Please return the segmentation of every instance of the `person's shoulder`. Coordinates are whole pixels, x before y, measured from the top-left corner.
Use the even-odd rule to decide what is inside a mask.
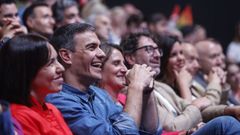
[[[154,91],[158,93],[162,93],[160,94],[166,93],[164,94],[168,93],[168,96],[170,94],[171,95],[175,95],[176,94],[173,89],[172,87],[167,84],[163,82],[155,81],[154,84]]]
[[[45,103],[48,109],[55,110],[59,110],[55,107],[57,106],[55,106],[51,103]]]
[[[59,91],[61,92],[50,94],[48,94],[45,99],[46,102],[56,105],[57,104],[61,104],[69,102],[76,102],[78,101],[78,97],[75,95],[71,95],[73,94],[66,93],[62,91]]]
[[[34,119],[36,118],[38,114],[33,110],[31,108],[24,105],[14,104],[12,104],[10,105],[11,113],[15,119],[16,118],[19,122],[19,120],[27,120]]]
[[[23,112],[31,112],[32,110],[32,109],[24,105],[16,104],[11,104],[10,107],[12,112],[16,113]]]
[[[168,84],[158,81],[154,81],[154,88],[157,89],[161,89],[159,88],[164,89],[172,89]]]
[[[64,88],[60,91],[56,93],[48,94],[45,99],[46,101],[51,103],[53,101],[61,101],[63,102],[67,100],[75,100],[77,94],[75,94],[72,92],[71,91],[68,85],[66,84],[64,84],[63,87]]]

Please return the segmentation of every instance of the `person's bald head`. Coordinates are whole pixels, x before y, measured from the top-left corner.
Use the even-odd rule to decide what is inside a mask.
[[[205,41],[201,41],[195,44],[195,46],[199,55],[199,63],[201,66],[202,72],[206,74],[207,74],[211,71],[212,67],[221,67],[222,61],[221,57],[222,53],[222,52],[219,48],[218,44],[215,42],[208,40],[203,40]]]
[[[182,43],[183,51],[183,53],[185,57],[186,63],[186,67],[187,69],[193,76],[196,75],[197,71],[199,70],[200,66],[198,60],[199,62],[199,57],[198,53],[196,49],[192,44],[188,43]]]

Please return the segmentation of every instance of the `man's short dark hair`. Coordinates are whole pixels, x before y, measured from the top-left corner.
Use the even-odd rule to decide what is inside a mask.
[[[16,4],[16,1],[14,0],[0,0],[0,6],[4,4]]]
[[[133,54],[136,50],[138,48],[139,40],[142,36],[151,38],[155,42],[154,34],[153,36],[151,33],[147,32],[140,32],[138,33],[132,33],[127,36],[124,38],[122,40],[120,44],[121,47],[123,51],[123,54],[124,56]],[[128,68],[132,67],[131,66],[126,60],[125,62],[127,63],[125,63]]]
[[[29,28],[27,24],[27,21],[28,17],[31,17],[29,16],[34,17],[35,16],[34,11],[35,8],[40,7],[49,7],[46,3],[42,2],[36,2],[30,5],[30,6],[26,8],[23,14],[23,23],[27,28],[29,31]]]
[[[122,47],[124,55],[125,54],[130,54],[132,53],[137,49],[140,37],[144,36],[147,37],[152,38],[153,40],[153,35],[152,35],[148,32],[141,32],[137,33],[132,33],[127,36],[123,38],[120,44],[121,48]]]
[[[139,27],[144,20],[143,16],[139,14],[132,14],[134,15],[130,15],[127,20],[126,23],[126,24],[128,27],[133,25]]]
[[[91,25],[86,23],[74,23],[72,24],[68,24],[58,28],[54,33],[50,41],[50,42],[54,47],[57,50],[55,51],[59,51],[59,49],[64,48],[71,51],[75,51],[75,45],[74,38],[76,34],[83,33],[88,31],[93,32],[95,32],[95,28]],[[64,64],[60,58],[59,61],[63,64],[64,66]]]

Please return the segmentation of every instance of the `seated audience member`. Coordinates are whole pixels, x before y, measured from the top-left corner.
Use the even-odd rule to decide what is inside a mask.
[[[226,54],[227,56],[228,61],[239,64],[240,62],[240,20],[239,20],[236,25],[235,28],[235,32],[233,41],[230,41],[232,42],[228,45]]]
[[[127,28],[127,32],[126,32],[127,34],[134,33],[142,32],[147,30],[147,27],[145,21],[144,23],[143,15],[139,13],[140,14],[136,14],[130,15],[127,19],[126,24]]]
[[[128,86],[132,90],[128,92],[126,106],[124,107],[117,105],[107,93],[106,91],[93,85],[102,78],[102,69],[105,53],[99,48],[100,42],[95,32],[95,28],[89,24],[81,23],[82,24],[76,23],[63,26],[56,30],[51,41],[51,42],[59,52],[60,59],[62,63],[66,68],[64,75],[65,83],[63,84],[63,88],[58,94],[51,94],[47,96],[47,101],[53,103],[62,113],[66,121],[74,134],[78,135],[83,134],[89,135],[108,134],[139,134],[139,129],[143,129],[139,127],[144,120],[141,121],[142,103],[142,97],[144,90],[148,87],[153,74],[153,72],[145,66],[136,65],[134,70],[129,72],[129,76],[136,78],[137,74],[146,75],[143,79],[141,83],[137,83],[130,77]],[[159,126],[156,120],[151,122],[153,126],[144,130],[155,132],[160,135],[161,129],[156,130]]]
[[[37,134],[46,135],[73,135],[64,120],[61,114],[56,107],[51,104],[45,102],[45,96],[50,93],[58,92],[62,87],[63,80],[62,75],[64,69],[62,65],[58,62],[57,58],[57,54],[52,45],[48,43],[46,39],[40,36],[30,34],[28,35],[22,35],[16,36],[9,40],[2,48],[0,52],[0,86],[1,84],[0,99],[8,101],[11,105],[10,109],[13,117],[19,122],[22,127],[23,131],[25,135],[39,135]]]
[[[160,35],[165,35],[169,34],[167,26],[167,19],[163,14],[159,13],[154,13],[156,14],[152,14],[148,19],[148,28],[151,32],[156,33]]]
[[[202,102],[209,102],[209,105],[215,105],[219,104],[220,100],[220,96],[218,95],[222,92],[219,90],[220,82],[220,78],[217,73],[218,72],[210,72],[208,79],[208,85],[206,90],[198,89],[199,88],[195,86],[198,84],[194,84],[197,82],[191,80],[190,84],[191,82],[190,88],[193,98],[194,99],[199,98],[203,98]],[[185,58],[185,62],[186,70],[194,77],[200,69],[200,65],[198,61],[199,61],[199,57],[198,53],[196,49],[192,44],[188,43],[181,43],[182,47],[182,52]],[[199,94],[200,93],[202,94]]]
[[[83,21],[80,16],[80,12],[79,10],[78,3],[76,1],[72,0],[59,0],[55,2],[55,3],[52,7],[53,16],[55,20],[57,28],[67,24],[74,23],[78,23],[83,22]]]
[[[226,105],[220,105],[212,106],[210,105],[215,105],[214,100],[215,102],[214,97],[218,96],[219,92],[217,90],[213,89],[214,90],[207,92],[208,96],[202,95],[204,96],[197,97],[194,100],[192,97],[192,93],[190,89],[191,86],[192,76],[187,70],[188,69],[186,66],[185,62],[185,58],[183,54],[183,48],[181,43],[177,40],[173,38],[169,37],[164,37],[160,43],[162,45],[164,56],[163,54],[162,61],[162,66],[161,71],[162,71],[159,77],[159,81],[160,81],[166,84],[171,87],[178,96],[181,97],[199,108],[201,111],[203,119],[205,122],[210,120],[211,119],[221,115],[225,115],[225,111],[226,111],[233,108],[226,108]],[[221,79],[220,81],[220,77],[217,77],[217,71],[216,69],[211,76],[213,78],[214,84],[216,84],[220,85]],[[237,116],[236,114],[232,114],[230,115]]]
[[[127,29],[126,28],[126,20],[128,16],[124,9],[120,6],[115,6],[117,7],[114,7],[110,10],[111,14],[111,22],[113,34],[112,35],[112,40],[114,44],[120,44],[121,38],[121,37],[125,35]]]
[[[158,91],[167,93],[168,89],[160,86],[164,84],[162,84],[156,81],[154,83],[154,94],[156,97],[158,108],[159,118],[160,122],[165,130],[170,131],[182,130],[187,129],[185,130],[191,129],[191,128],[196,126],[201,120],[201,114],[199,109],[193,105],[189,104],[183,100],[177,97],[172,99],[174,99],[173,103],[176,103],[177,105],[166,106],[166,108],[162,106],[160,98],[158,96]],[[151,67],[156,72],[155,76],[159,74],[160,73],[160,60],[161,56],[163,56],[162,50],[160,50],[156,42],[152,36],[150,34],[146,33],[136,33],[138,34],[133,34],[128,37],[121,42],[121,45],[124,51],[124,56],[128,66],[130,67],[134,64],[146,64]],[[175,118],[177,114],[180,114],[179,118]],[[171,98],[168,96],[162,95],[166,98]],[[172,113],[169,113],[169,109],[172,110]],[[183,120],[178,120],[181,116]],[[183,108],[177,108],[177,106],[181,107]],[[187,111],[183,111],[185,108]],[[185,123],[184,125],[181,123]],[[180,111],[181,109],[181,112],[177,112]],[[171,88],[170,91],[171,93]]]
[[[231,104],[236,105],[240,105],[240,69],[238,65],[234,64],[231,64],[227,66],[227,81],[230,85],[231,86],[231,90],[229,94],[228,100],[230,103]]]
[[[126,102],[126,95],[120,92],[127,86],[126,73],[127,73],[127,69],[124,63],[124,59],[123,57],[121,48],[117,45],[113,44],[103,43],[102,45],[101,43],[101,48],[106,55],[106,56],[103,61],[102,72],[102,78],[99,82],[99,87],[100,87],[107,91],[115,102],[119,102],[120,104],[124,106]]]
[[[194,44],[200,41],[205,40],[206,40],[207,34],[206,36],[206,31],[204,27],[200,25],[188,25],[186,26],[185,26],[180,29],[183,35],[183,41],[189,43]]]
[[[23,14],[23,23],[27,28],[30,33],[36,33],[46,37],[49,38],[51,37],[54,31],[54,29],[55,21],[53,17],[51,8],[45,3],[36,2],[38,3],[33,3],[33,4],[26,8]]]
[[[23,135],[21,126],[19,124],[15,119],[11,116],[9,103],[5,101],[1,100],[0,101],[0,134],[3,135]]]
[[[200,111],[196,105],[191,104],[177,96],[170,86],[156,81],[154,83],[154,90],[153,90],[156,100],[158,108],[159,118],[161,125],[163,125],[163,129],[168,131],[183,130],[188,130],[194,127],[197,127],[198,123],[201,122],[202,117]],[[157,74],[160,73],[160,57],[166,55],[161,50],[153,39],[149,34],[145,33],[136,33],[129,36],[122,40],[121,45],[123,49],[125,59],[129,67],[133,66],[133,64],[146,64],[152,68]],[[224,128],[220,126],[226,122],[229,127],[223,127],[228,129],[231,128],[235,128],[230,130],[223,130],[235,134],[239,133],[238,129],[239,123],[236,119],[228,116],[216,118],[209,122],[204,126],[199,129],[193,134],[198,135],[202,135],[202,134],[206,135],[221,134],[229,134],[227,133],[218,133],[221,132],[218,128]],[[236,127],[231,127],[231,121],[236,122]],[[168,57],[170,55],[165,52]]]
[[[216,40],[212,38],[209,38],[208,40],[214,43],[214,45],[215,43],[217,48],[215,49],[219,50],[220,54],[220,61],[221,59],[219,67],[223,70],[225,71],[226,70],[226,66],[227,60],[225,54],[223,52],[223,48],[221,44],[221,43]],[[225,77],[224,81],[226,78],[226,73],[224,77]]]
[[[215,84],[214,86],[215,88],[212,87],[211,89],[214,89],[220,92],[219,95],[220,96],[215,98],[217,99],[218,98],[221,104],[226,104],[227,100],[227,96],[229,91],[230,91],[230,87],[228,83],[227,85],[226,78],[226,73],[223,68],[225,68],[225,64],[223,60],[223,55],[222,48],[219,42],[215,41],[211,39],[207,39],[209,40],[204,40],[199,42],[195,44],[195,46],[200,57],[199,58],[199,63],[201,67],[197,73],[194,77],[194,81],[192,84],[192,86],[197,88],[200,96],[201,94],[206,92],[205,91],[209,89],[208,80],[209,79],[210,79],[209,75],[214,72],[216,72],[220,78],[220,85]]]
[[[97,35],[100,40],[100,41],[104,42],[108,42],[112,43],[112,38],[111,40],[112,34],[112,30],[111,21],[110,17],[108,13],[102,13],[100,14],[93,14],[89,16],[86,20],[86,22],[92,25],[96,28],[96,33]]]
[[[27,33],[27,29],[20,23],[20,18],[18,14],[18,10],[16,6],[16,4],[14,0],[1,0],[0,3],[0,34],[1,44],[5,43],[6,41],[18,34]]]
[[[139,83],[142,79],[140,78],[140,74],[135,77],[137,78],[134,78],[126,74],[127,72],[127,68],[124,63],[124,58],[122,52],[122,51],[119,46],[113,44],[109,44],[105,43],[101,45],[101,49],[103,50],[106,55],[106,56],[103,62],[102,77],[102,78],[99,84],[101,88],[105,89],[111,96],[115,102],[119,103],[124,106],[125,106],[126,102],[126,95],[121,93],[121,89],[122,91],[127,85],[127,80],[130,78]],[[154,113],[157,114],[157,110],[155,108],[155,110],[151,108],[145,108],[145,115],[149,117],[146,117],[146,120],[149,120],[150,124],[153,120],[151,118],[152,117]],[[174,135],[180,133],[178,132],[166,132],[161,135]],[[149,100],[152,102],[149,102],[147,107],[153,107],[156,105],[150,105],[156,103],[155,100]],[[141,79],[140,81],[137,79]],[[151,111],[155,111],[155,112],[151,112]],[[129,90],[128,90],[126,91],[131,91]],[[135,98],[137,98],[136,95]],[[146,100],[146,99],[147,98],[143,99]],[[150,114],[150,118],[149,115],[148,114]]]
[[[176,55],[175,59],[174,61],[174,57],[163,57],[163,59],[167,59],[167,63],[163,61],[162,65],[166,65],[165,66],[167,70],[163,75],[164,77],[162,81],[168,84],[174,89],[176,93],[182,97],[179,93],[185,93],[189,94],[189,90],[190,92],[189,98],[190,96],[191,98],[190,84],[191,79],[187,82],[176,80],[177,84],[178,85],[171,84],[166,80],[169,80],[171,75],[168,73],[172,71],[176,73],[177,77],[181,78],[181,79],[185,77],[183,76],[187,74],[182,74],[182,71],[186,71],[189,67],[184,67],[185,63],[185,58],[183,54],[183,49],[182,44],[176,45],[177,41],[174,42],[176,43],[163,44],[163,52],[165,52],[165,54],[168,54],[168,52],[164,50],[171,50],[169,56],[171,56],[172,52],[178,53],[180,55]],[[225,115],[230,115],[234,116],[238,119],[238,114],[235,112],[239,111],[239,107],[228,107],[225,105],[219,104],[221,105],[216,105],[212,103],[211,102],[213,101],[214,95],[217,95],[217,91],[213,89],[212,93],[211,91],[207,92],[207,96],[203,96],[192,101],[192,103],[197,104],[201,106],[203,120],[206,122],[207,121],[218,116]],[[220,84],[221,82],[221,78],[218,73],[218,69],[214,70],[213,70],[210,76],[209,80],[211,79],[216,83]],[[180,85],[186,86],[184,85],[189,85],[189,86],[188,90],[187,88],[183,89]],[[183,67],[179,66],[177,66],[182,60]],[[207,102],[206,99],[210,99],[210,105],[208,100]],[[165,46],[166,49],[164,49]],[[206,97],[205,99],[203,98]]]

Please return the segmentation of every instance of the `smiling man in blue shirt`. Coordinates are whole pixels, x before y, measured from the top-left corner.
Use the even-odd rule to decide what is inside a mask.
[[[157,111],[154,111],[154,106],[149,108],[153,109],[149,115],[157,121],[151,121],[151,124],[146,124],[147,117],[144,115],[146,111],[142,111],[143,106],[146,105],[143,99],[145,91],[148,90],[149,85],[155,73],[151,69],[145,65],[137,65],[135,70],[130,71],[128,76],[129,80],[127,100],[125,107],[117,105],[105,91],[92,85],[96,82],[101,79],[102,63],[103,59],[105,56],[104,52],[99,48],[100,42],[95,32],[95,28],[90,25],[81,23],[77,23],[64,26],[56,30],[51,41],[57,51],[58,51],[61,63],[64,65],[66,70],[64,74],[65,83],[62,90],[58,93],[49,95],[46,100],[55,105],[62,113],[64,118],[75,135],[113,135],[138,134],[143,133],[159,134],[161,133],[161,129],[157,120]],[[138,75],[146,76],[139,80]],[[148,107],[144,109],[148,109]]]

